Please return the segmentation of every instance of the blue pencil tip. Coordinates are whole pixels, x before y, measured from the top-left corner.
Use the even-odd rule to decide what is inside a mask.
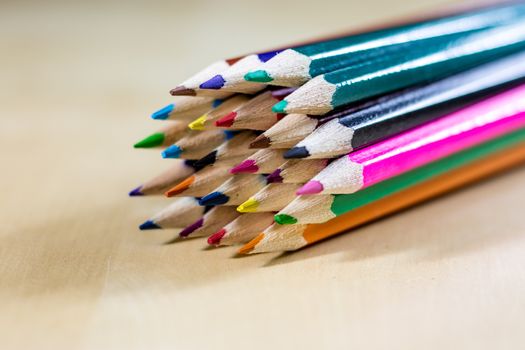
[[[182,151],[180,147],[176,145],[171,145],[162,152],[162,157],[165,158],[179,158]]]
[[[142,188],[142,186],[140,186],[136,188],[129,192],[129,196],[141,196],[144,194],[140,191]]]
[[[239,132],[237,131],[232,131],[226,130],[228,131],[224,131],[225,136],[226,140],[229,140],[235,136],[239,134]]]
[[[222,88],[224,86],[225,82],[224,78],[220,75],[216,75],[207,81],[201,84],[200,87],[202,89],[213,89],[217,90]]]
[[[229,201],[229,197],[220,192],[213,192],[203,197],[199,200],[199,205],[204,206],[217,205],[221,205],[225,204]]]
[[[161,229],[161,227],[156,224],[152,221],[150,220],[148,220],[139,226],[140,231],[141,230],[148,230],[157,229]]]
[[[173,110],[175,106],[174,104],[170,104],[165,107],[155,112],[151,115],[151,118],[157,120],[164,120],[168,119],[170,114]]]
[[[215,108],[221,105],[224,101],[220,99],[215,99],[212,103],[212,108]]]

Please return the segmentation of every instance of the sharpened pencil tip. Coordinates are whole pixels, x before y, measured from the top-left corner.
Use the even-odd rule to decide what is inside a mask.
[[[296,191],[297,196],[298,195],[302,195],[317,194],[322,192],[324,188],[321,182],[315,180],[311,180],[304,185]]]
[[[247,200],[238,206],[236,210],[241,213],[256,213],[259,205],[259,202],[255,199],[252,197]]]
[[[294,224],[297,223],[298,220],[292,216],[285,214],[276,214],[274,217],[274,221],[279,224],[282,225]]]
[[[235,112],[230,112],[230,113],[216,121],[215,120],[215,125],[218,127],[230,127],[232,126],[237,115],[237,113]]]
[[[284,153],[283,157],[286,159],[302,158],[306,158],[310,156],[310,155],[306,147],[302,146],[303,147],[293,147]]]
[[[227,203],[228,202],[230,198],[226,195],[220,192],[213,192],[203,197],[199,200],[199,205],[203,206],[218,205],[223,205]]]
[[[270,145],[270,139],[263,134],[262,134],[257,137],[250,143],[250,148],[256,148],[254,149],[261,148],[268,148]]]
[[[269,183],[282,183],[283,181],[283,179],[281,175],[281,169],[277,169],[272,173],[270,174],[266,177],[266,181]]]
[[[244,79],[247,81],[251,82],[266,83],[273,81],[273,78],[269,75],[267,71],[263,70],[257,70],[248,73],[244,75]]]
[[[173,110],[175,106],[174,104],[170,104],[165,107],[155,112],[151,115],[151,118],[157,120],[164,120],[168,119],[170,114]]]
[[[216,162],[217,151],[215,150],[205,156],[195,162],[193,165],[196,168],[203,168],[208,165],[213,164]]]
[[[149,220],[148,220],[139,226],[140,231],[141,230],[146,230],[161,229],[161,227],[156,224],[153,221]]]
[[[188,226],[182,230],[179,234],[179,236],[184,238],[188,236],[199,228],[203,226],[204,221],[203,218],[200,218],[200,219],[193,223]]]
[[[145,195],[141,192],[142,186],[142,185],[134,189],[129,192],[129,196],[133,197],[134,196],[141,196]]]
[[[224,228],[211,235],[207,240],[208,244],[211,245],[217,246],[220,245],[220,242],[226,233],[226,231]]]
[[[192,175],[181,182],[172,188],[165,192],[165,196],[170,197],[177,195],[187,190],[190,186],[195,181],[195,177],[196,176]]]
[[[161,146],[164,141],[165,137],[164,133],[158,132],[160,133],[155,133],[150,135],[142,140],[138,142],[134,145],[134,148],[150,148],[154,147]]]
[[[182,151],[180,147],[176,145],[172,145],[167,148],[161,153],[163,158],[179,158]]]
[[[183,86],[179,86],[175,88],[169,91],[172,96],[196,96],[196,91],[193,89],[189,89]]]
[[[288,104],[289,103],[285,100],[283,100],[279,102],[272,107],[272,112],[277,113],[286,113],[286,108]]]
[[[188,128],[192,130],[201,131],[205,129],[205,125],[207,118],[207,114],[204,114],[190,123],[188,124]]]
[[[218,90],[222,88],[226,82],[222,75],[216,75],[207,81],[203,83],[198,86],[202,89],[209,89]]]
[[[230,168],[230,173],[234,174],[241,173],[256,173],[259,169],[254,160],[248,159],[235,166],[231,169]]]
[[[239,254],[249,254],[253,251],[255,247],[264,237],[265,236],[263,232],[239,249]]]

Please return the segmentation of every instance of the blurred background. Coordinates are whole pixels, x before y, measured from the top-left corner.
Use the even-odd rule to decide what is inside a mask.
[[[491,348],[519,343],[523,336],[517,332],[523,324],[516,313],[523,310],[524,276],[497,274],[487,290],[483,280],[491,266],[521,266],[524,225],[515,210],[493,211],[522,200],[525,190],[516,186],[525,173],[523,168],[493,181],[362,229],[358,235],[348,235],[278,259],[272,254],[232,260],[233,248],[203,251],[203,242],[197,239],[170,246],[162,245],[174,232],[139,233],[136,226],[167,203],[165,199],[127,199],[127,191],[167,167],[157,151],[132,150],[132,143],[159,127],[148,115],[171,101],[168,91],[188,76],[215,60],[414,14],[431,12],[453,1],[423,0],[223,1],[0,1],[0,194],[0,347],[7,349],[141,349],[279,348],[294,346],[305,348],[423,348],[464,347]],[[512,228],[494,237],[494,231],[503,224]],[[467,209],[451,213],[450,207]]]

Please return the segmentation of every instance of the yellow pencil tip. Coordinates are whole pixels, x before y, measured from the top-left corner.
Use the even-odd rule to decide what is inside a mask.
[[[251,197],[243,203],[242,204],[238,206],[236,210],[241,213],[252,213],[257,212],[257,209],[259,205],[258,201]]]
[[[248,254],[252,253],[255,247],[264,237],[265,236],[263,232],[239,249],[239,254]]]
[[[204,130],[205,124],[207,118],[207,114],[205,114],[195,120],[189,124],[188,123],[188,127],[192,130],[195,130],[200,131]]]

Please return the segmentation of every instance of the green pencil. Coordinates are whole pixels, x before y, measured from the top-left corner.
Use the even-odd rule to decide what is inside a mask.
[[[352,194],[330,195],[314,195],[298,197],[285,208],[275,215],[275,221],[280,224],[299,224],[322,223],[375,201],[413,186],[487,156],[513,146],[525,140],[525,128],[518,131],[461,152],[393,178]]]

